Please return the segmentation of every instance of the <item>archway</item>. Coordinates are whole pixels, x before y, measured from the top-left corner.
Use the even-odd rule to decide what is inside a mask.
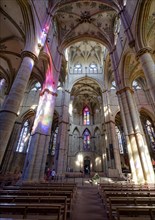
[[[90,166],[91,162],[90,157],[86,156],[85,158],[84,156],[84,173],[87,175],[91,174],[90,173],[90,169],[91,167]]]

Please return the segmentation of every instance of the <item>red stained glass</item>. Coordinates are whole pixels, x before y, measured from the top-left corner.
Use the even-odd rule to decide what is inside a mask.
[[[83,120],[84,125],[90,125],[90,113],[88,107],[85,107],[83,111],[83,115],[84,121]]]

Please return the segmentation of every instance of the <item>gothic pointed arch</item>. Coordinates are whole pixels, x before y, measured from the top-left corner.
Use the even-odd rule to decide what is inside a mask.
[[[120,156],[121,162],[122,172],[125,172],[130,170],[129,157],[127,148],[127,144],[125,135],[123,127],[123,125],[120,112],[118,112],[115,117],[115,125],[116,137],[117,143],[115,144],[118,144]]]
[[[135,31],[137,40],[136,41],[138,50],[139,49],[141,49],[147,47],[154,49],[155,49],[154,37],[155,31],[154,13],[155,4],[154,0],[143,0],[143,3],[140,4],[138,10],[138,14],[135,27],[136,30]]]
[[[146,139],[146,140],[148,147],[150,155],[152,160],[155,160],[155,118],[152,118],[148,111],[143,109],[143,110],[140,111],[140,117],[142,125]]]
[[[21,129],[19,134],[18,141],[16,148],[16,151],[19,152],[27,152],[28,150],[31,139],[31,132],[33,125],[35,115],[35,111],[31,109],[27,110],[25,113],[24,112],[18,120],[18,122],[21,121]]]
[[[73,134],[80,134],[80,132],[77,126],[76,126],[73,131]]]
[[[133,79],[135,76],[136,74],[136,77],[144,77],[144,75],[143,71],[142,71],[138,61],[136,60],[135,55],[134,53],[130,51],[126,51],[124,54],[124,56],[122,60],[122,67],[121,65],[122,72],[121,70],[122,75],[119,77],[121,77],[120,82],[121,82],[121,86],[126,87],[131,87],[131,83]]]
[[[90,144],[91,134],[88,128],[86,128],[83,133],[83,150],[85,151],[89,151],[90,149]]]

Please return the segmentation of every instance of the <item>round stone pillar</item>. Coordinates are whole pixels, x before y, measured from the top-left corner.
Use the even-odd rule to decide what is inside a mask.
[[[7,153],[6,151],[5,156],[2,168],[1,169],[2,173],[11,172],[16,168],[12,166],[11,165],[14,155],[15,150],[16,151],[18,137],[19,137],[22,126],[22,123],[17,121],[16,121],[13,128],[13,133],[12,131],[11,137],[9,141],[9,143],[7,147]]]
[[[152,95],[153,102],[155,105],[155,64],[150,53],[151,51],[151,49],[149,48],[144,48],[140,50],[139,50],[137,54],[137,58],[139,58],[139,60],[142,66],[148,86],[148,87],[150,91],[151,97]]]
[[[45,167],[50,139],[51,133],[51,129],[54,111],[55,101],[57,94],[53,92],[52,92],[45,88],[43,92],[40,94],[40,98],[34,123],[31,135],[31,140],[23,172],[23,176],[22,179],[27,182],[33,182],[44,181]]]
[[[6,99],[0,112],[0,160],[0,164],[2,163],[3,157],[6,150],[9,139],[15,122],[18,116],[18,113],[20,105],[23,99],[26,88],[34,65],[34,61],[36,60],[36,56],[32,53],[28,51],[23,51],[22,56],[23,60],[22,61],[16,77],[10,90],[9,94]]]
[[[132,175],[132,179],[136,182],[137,182],[136,167],[135,169],[134,163],[134,159],[133,157],[131,145],[129,137],[128,132],[126,121],[125,114],[123,106],[121,97],[119,93],[117,93],[119,103],[121,116],[123,127],[124,132],[126,140],[128,153],[129,158],[130,162],[130,166]]]
[[[126,87],[118,92],[117,93],[120,97],[124,113],[126,124],[129,140],[128,146],[129,152],[130,162],[131,170],[133,171],[134,181],[140,183],[146,182],[150,183],[154,183],[155,179],[155,178],[152,165],[151,166],[151,161],[147,145],[146,144],[145,138],[143,134],[141,123],[139,118],[139,114],[133,97],[133,92],[130,88]]]
[[[111,168],[116,169],[118,170],[119,174],[120,176],[122,172],[121,165],[120,155],[118,143],[117,145],[116,137],[115,124],[112,119],[111,114],[110,106],[109,95],[106,90],[103,94],[104,111],[105,119],[106,130],[107,140],[107,148],[109,149],[110,155],[111,164]],[[112,161],[113,159],[111,157],[113,153],[114,157],[114,161]]]
[[[66,89],[64,92],[64,97],[62,109],[62,117],[59,126],[59,132],[58,136],[59,140],[59,152],[57,164],[57,173],[62,174],[65,172],[66,172],[67,166],[67,157],[68,145],[68,141],[69,131],[68,133],[69,124],[68,120],[69,116],[68,110],[69,108],[70,94]]]

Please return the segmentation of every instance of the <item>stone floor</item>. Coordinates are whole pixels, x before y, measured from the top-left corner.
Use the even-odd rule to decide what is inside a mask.
[[[107,220],[106,212],[105,212],[103,204],[101,201],[101,199],[99,197],[97,185],[90,185],[89,183],[81,186],[78,186],[77,192],[77,196],[73,207],[73,211],[70,220]]]

